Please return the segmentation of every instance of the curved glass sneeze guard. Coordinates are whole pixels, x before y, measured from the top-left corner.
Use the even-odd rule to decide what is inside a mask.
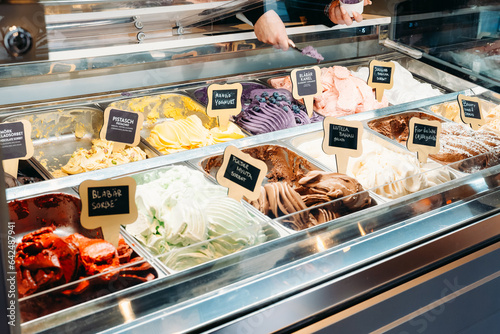
[[[416,244],[431,237],[463,226],[484,216],[496,213],[500,208],[498,193],[500,167],[496,166],[448,182],[393,201],[381,202],[374,206],[299,232],[288,231],[277,236],[269,238],[267,242],[209,262],[182,271],[172,271],[159,264],[165,255],[146,256],[143,262],[149,262],[157,270],[158,276],[153,280],[122,290],[117,290],[115,281],[123,282],[121,278],[102,286],[102,275],[89,278],[100,284],[99,298],[23,324],[23,330],[30,332],[35,331],[66,332],[71,329],[92,327],[92,331],[105,330],[135,321],[146,322],[159,316],[177,320],[168,327],[169,332],[191,329],[211,322],[220,317],[230,318],[234,312],[261,306],[322,282],[389,255],[405,247]],[[61,300],[57,295],[72,290],[83,281],[70,284],[21,299],[21,308],[54,298]],[[301,219],[304,215],[319,209],[335,206],[344,198],[270,221],[261,221],[260,226],[264,229],[270,225],[280,229],[294,219]],[[140,253],[141,245],[124,232],[126,241]],[[212,241],[193,245],[183,250],[187,252],[192,247],[195,252]],[[376,247],[364,248],[365,244],[376,243]],[[245,231],[236,231],[233,238]],[[372,194],[375,189],[370,189],[367,194]],[[440,218],[436,225],[436,217]]]
[[[500,14],[500,6],[498,1],[482,0],[484,1],[474,1],[472,5],[465,1],[446,1],[438,3],[425,2],[403,1],[396,5],[392,36],[395,41],[422,51],[424,59],[441,67],[447,68],[453,73],[461,73],[463,77],[475,81],[479,80],[482,86],[500,92],[500,34],[498,18]]]

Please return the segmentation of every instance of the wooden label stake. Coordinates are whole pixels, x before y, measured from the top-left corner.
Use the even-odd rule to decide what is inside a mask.
[[[113,148],[113,152],[123,149],[128,145],[133,147],[138,145],[140,141],[140,130],[144,120],[144,115],[141,113],[131,112],[108,107],[104,113],[104,123],[100,135],[100,139],[114,142]]]
[[[207,115],[211,117],[217,117],[220,129],[223,131],[227,130],[231,116],[237,116],[241,111],[241,104],[242,86],[239,82],[234,84],[224,84],[226,85],[214,84],[210,85],[207,90],[208,98]]]
[[[3,171],[17,178],[19,160],[25,160],[30,159],[33,155],[34,149],[31,137],[31,123],[26,120],[20,120],[22,121],[8,122],[0,124],[0,146],[2,147],[3,159]]]
[[[234,146],[229,146],[224,150],[223,163],[216,176],[218,183],[228,189],[228,196],[239,201],[244,196],[250,200],[254,200],[259,199],[262,183],[267,172],[267,166],[265,162],[254,158],[249,155],[244,153]]]
[[[116,179],[108,179],[100,181],[90,180],[86,180],[80,184],[79,191],[82,203],[81,223],[84,228],[91,229],[101,228],[105,240],[111,243],[116,247],[118,246],[120,225],[125,225],[133,223],[137,220],[138,213],[135,201],[136,183],[134,179],[130,177],[124,177]]]
[[[440,148],[440,143],[439,141],[441,129],[441,123],[436,120],[432,121],[428,120],[424,120],[414,116],[409,123],[409,134],[407,144],[407,148],[412,152],[416,152],[419,162],[426,163],[429,154],[439,153]]]
[[[470,97],[460,94],[457,97],[457,98],[460,109],[460,116],[463,123],[468,124],[473,128],[471,129],[478,130],[485,123],[481,106],[481,100],[477,97]]]
[[[363,127],[361,122],[357,121],[350,121],[338,119],[330,116],[325,118],[323,122],[324,133],[322,145],[323,150],[327,155],[336,155],[337,172],[340,173],[346,174],[348,163],[350,157],[358,157],[363,153],[362,144]]]
[[[393,79],[395,68],[395,64],[391,62],[385,62],[374,60],[372,60],[369,66],[370,72],[368,80],[368,85],[375,89],[376,97],[377,101],[381,102],[383,98],[384,90],[390,90],[393,86]]]
[[[292,90],[292,96],[297,100],[304,99],[304,103],[309,117],[312,117],[313,113],[313,107],[314,97],[321,95],[322,91],[321,76],[321,71],[318,66],[314,66],[310,68],[299,69],[295,69],[291,72]]]

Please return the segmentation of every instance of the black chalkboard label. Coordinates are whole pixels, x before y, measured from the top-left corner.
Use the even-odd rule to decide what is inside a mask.
[[[391,80],[392,71],[392,67],[378,66],[373,66],[372,81],[374,83],[378,83],[389,84]]]
[[[254,191],[261,170],[258,168],[246,162],[231,154],[224,176],[227,179],[241,186],[250,191]]]
[[[211,108],[214,110],[218,110],[233,109],[237,108],[237,89],[229,89],[225,90],[212,90],[212,104]]]
[[[111,109],[109,113],[109,119],[107,125],[107,130],[105,139],[111,141],[132,145],[135,141],[138,124],[139,115],[136,113],[124,111],[123,110]]]
[[[464,116],[470,118],[481,119],[480,107],[478,102],[462,99],[461,101],[463,108]]]
[[[2,149],[3,159],[7,160],[14,159],[19,159],[25,157],[27,154],[25,131],[23,123],[19,122],[15,122],[11,123],[6,123],[0,124],[0,145]]]
[[[129,186],[103,186],[101,187],[88,187],[88,216],[90,217],[114,215],[125,214],[130,214],[129,199]]]
[[[295,73],[296,76],[297,92],[299,96],[304,96],[313,95],[317,94],[317,81],[316,72],[313,68],[309,68],[311,69],[297,70]]]
[[[423,145],[433,147],[437,146],[437,138],[438,128],[434,126],[425,125],[416,123],[414,127],[413,138],[413,144]]]
[[[344,148],[348,149],[357,150],[358,136],[358,128],[345,126],[334,124],[329,124],[330,129],[329,136],[329,146],[333,147]]]

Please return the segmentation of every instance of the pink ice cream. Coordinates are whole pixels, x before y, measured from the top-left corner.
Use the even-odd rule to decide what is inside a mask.
[[[324,116],[331,116],[338,117],[386,107],[389,105],[385,96],[381,103],[376,100],[374,91],[362,80],[352,75],[350,71],[346,68],[341,66],[334,66],[332,67],[326,67],[321,69],[321,78],[323,89],[322,94],[314,99],[314,107],[315,111]],[[289,77],[282,77],[280,78],[274,78],[269,80],[269,84],[276,88],[283,88],[292,91],[292,84]]]

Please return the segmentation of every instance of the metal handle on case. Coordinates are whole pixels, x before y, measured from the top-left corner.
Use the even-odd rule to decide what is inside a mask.
[[[384,46],[393,49],[409,56],[415,59],[421,59],[423,55],[423,53],[422,52],[417,50],[401,44],[393,41],[389,39],[385,39],[381,41],[381,42]]]

